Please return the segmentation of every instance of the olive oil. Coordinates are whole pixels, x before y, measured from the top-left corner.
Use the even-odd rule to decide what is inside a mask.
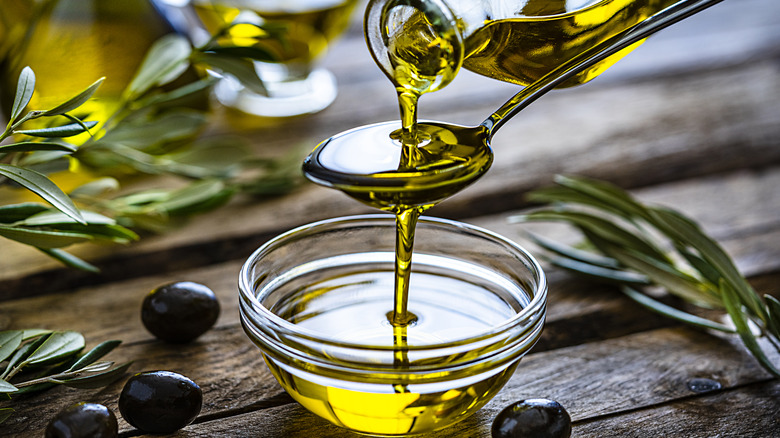
[[[467,38],[465,59],[463,65],[467,69],[479,74],[503,81],[525,85],[532,83],[574,56],[645,19],[672,4],[676,0],[592,0],[583,8],[583,1],[565,0],[530,0],[524,2],[517,18],[490,21]],[[580,74],[564,85],[570,86],[587,82],[600,74],[636,47],[635,45],[612,56]]]
[[[304,285],[271,310],[279,316],[312,333],[325,334],[336,343],[347,345],[365,345],[386,349],[387,353],[376,357],[377,366],[387,366],[389,375],[374,377],[369,373],[364,374],[322,369],[314,361],[305,372],[289,363],[265,356],[270,369],[285,390],[306,408],[338,425],[366,433],[391,436],[436,430],[479,409],[501,388],[514,371],[514,366],[498,369],[474,368],[467,375],[451,376],[442,372],[438,379],[431,379],[431,372],[420,376],[424,383],[402,372],[411,366],[425,365],[441,369],[448,365],[447,360],[432,363],[420,349],[430,345],[441,345],[480,335],[510,318],[528,303],[497,298],[506,295],[528,296],[521,291],[489,291],[484,284],[501,284],[505,282],[500,275],[488,273],[477,266],[444,257],[421,258],[415,277],[415,286],[409,300],[410,311],[418,318],[412,323],[402,327],[390,325],[384,313],[392,303],[391,290],[394,283],[391,261],[392,253],[373,262],[364,258],[360,269],[344,271],[345,262],[337,260],[326,261],[322,264],[334,266],[333,271],[319,270],[310,278],[298,278],[295,283]],[[475,358],[490,354],[490,348],[476,349],[467,353]],[[454,270],[475,273],[470,277],[454,278]],[[463,360],[463,356],[455,355],[448,360]],[[349,362],[349,356],[333,358]]]
[[[253,25],[240,24],[230,28],[225,37],[220,41],[222,45],[242,47],[256,46],[265,49],[274,56],[276,62],[282,63],[292,66],[296,64],[307,66],[326,53],[329,44],[348,27],[350,14],[358,0],[279,1],[257,0],[195,0],[193,4],[196,12],[207,30],[213,34],[226,27],[235,21],[239,23],[261,24],[280,33],[278,37],[273,36]]]
[[[35,3],[36,9],[30,12],[31,2],[10,2],[4,11],[9,22],[26,22],[24,35],[10,47],[2,66],[2,82],[0,86],[0,98],[8,112],[15,92],[17,79],[24,66],[30,66],[36,74],[36,89],[28,108],[41,110],[52,108],[101,77],[106,78],[92,99],[79,108],[79,115],[91,120],[103,122],[119,108],[122,93],[134,75],[152,44],[160,37],[175,32],[170,24],[148,0],[105,1],[101,0],[52,0]]]

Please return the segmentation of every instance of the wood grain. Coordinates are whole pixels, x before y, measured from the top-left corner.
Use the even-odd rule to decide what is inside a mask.
[[[780,161],[779,132],[780,106],[780,75],[775,66],[779,50],[768,50],[778,38],[776,28],[766,24],[766,14],[778,7],[773,1],[748,0],[756,6],[726,30],[712,25],[733,12],[732,6],[718,5],[702,18],[702,24],[682,22],[678,31],[666,38],[662,32],[621,63],[598,80],[586,86],[550,93],[502,129],[493,140],[497,161],[485,178],[431,212],[442,217],[466,218],[475,216],[474,203],[479,202],[481,214],[492,214],[525,206],[524,194],[532,188],[547,184],[554,173],[573,173],[606,179],[633,188],[741,168],[761,168]],[[154,272],[209,264],[245,253],[243,242],[265,239],[289,227],[323,218],[367,210],[339,193],[307,184],[294,194],[278,199],[240,199],[220,211],[193,220],[174,232],[127,247],[86,245],[73,251],[104,268],[102,276],[73,275],[36,251],[4,239],[0,241],[0,292],[21,291],[25,286],[41,294],[62,290],[77,284],[102,283],[110,279],[129,278],[147,270]],[[272,124],[231,114],[231,124],[214,127],[215,136],[228,131],[252,140],[260,152],[297,151],[300,160],[318,142],[338,132],[364,124],[398,118],[394,92],[366,55],[360,36],[354,34],[329,58],[329,65],[350,79],[342,84],[340,96],[331,108],[313,116]],[[452,86],[423,100],[421,117],[475,125],[518,88],[464,72]],[[700,50],[708,35],[742,36],[722,54]],[[675,56],[676,74],[658,75],[658,57]],[[354,102],[361,102],[360,111],[355,111]],[[130,262],[135,269],[121,269]]]

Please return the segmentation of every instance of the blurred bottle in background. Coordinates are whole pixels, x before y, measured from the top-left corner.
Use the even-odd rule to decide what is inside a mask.
[[[234,79],[226,75],[215,88],[217,99],[223,104],[251,114],[268,117],[286,117],[317,112],[331,104],[337,95],[336,81],[332,73],[317,65],[330,46],[347,28],[358,0],[190,0],[204,28],[212,35],[234,23],[241,23],[230,28],[222,38],[221,45],[232,45],[238,47],[256,47],[266,51],[273,57],[274,62],[255,61],[254,66],[267,91],[265,95],[249,92]]]
[[[22,69],[30,65],[36,76],[35,92],[29,105],[30,109],[47,109],[55,106],[101,77],[106,78],[92,99],[79,108],[80,115],[92,120],[103,122],[118,109],[123,91],[133,77],[152,44],[162,36],[175,32],[174,27],[160,12],[152,0],[1,0],[0,15],[5,36],[5,55],[0,63],[0,101],[6,115],[13,100],[17,80]],[[194,69],[189,80],[196,79]]]

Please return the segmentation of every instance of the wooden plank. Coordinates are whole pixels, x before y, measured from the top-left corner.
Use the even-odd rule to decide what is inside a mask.
[[[217,327],[192,344],[177,346],[151,340],[138,319],[140,300],[146,291],[137,284],[143,280],[152,285],[155,279],[144,278],[114,285],[110,288],[94,288],[72,294],[53,295],[8,302],[12,307],[2,309],[14,328],[39,326],[74,329],[84,332],[90,345],[109,338],[119,338],[126,342],[108,358],[120,362],[136,360],[131,372],[160,369],[173,370],[191,377],[203,387],[207,402],[202,413],[203,421],[236,416],[244,418],[243,413],[289,404],[289,397],[283,396],[260,359],[259,353],[243,333],[236,319],[236,292],[227,288],[235,281],[222,274],[238,266],[229,264],[191,273],[196,277],[220,279],[221,287],[216,288],[223,304],[223,313]],[[575,379],[579,372],[585,374],[582,392],[587,391],[597,373],[617,367],[640,361],[622,373],[641,369],[666,380],[670,371],[660,369],[678,361],[710,369],[734,369],[741,377],[726,377],[726,382],[737,384],[746,376],[762,375],[755,362],[741,348],[701,333],[679,328],[655,330],[659,327],[674,327],[674,323],[650,313],[614,291],[596,287],[555,273],[551,283],[549,316],[542,338],[532,354],[523,363],[518,374],[509,385],[503,404],[510,402],[509,397],[541,395],[558,398],[577,382],[564,381],[555,393],[545,388],[574,369],[578,370],[568,379]],[[18,404],[19,413],[6,425],[12,433],[31,433],[44,427],[46,420],[64,406],[82,400],[97,401],[114,407],[121,382],[104,390],[83,392],[61,387]],[[759,293],[772,292],[780,277],[779,270],[763,282]],[[614,401],[595,411],[587,411],[584,415],[602,415],[620,404]],[[653,403],[652,394],[632,395],[633,402]],[[678,352],[667,357],[661,351],[667,347]],[[680,388],[661,394],[677,397]],[[500,405],[486,410],[493,416]],[[681,357],[691,350],[695,358]],[[469,427],[475,427],[487,420],[483,418]],[[285,411],[284,418],[297,413]],[[611,343],[597,342],[607,338]],[[627,351],[619,354],[611,350]]]
[[[702,78],[679,80],[673,88],[669,83],[628,86],[594,92],[583,89],[554,95],[523,118],[507,125],[496,139],[496,162],[485,178],[431,211],[434,215],[463,218],[506,211],[526,205],[524,195],[528,190],[548,183],[554,173],[573,173],[611,180],[627,188],[737,169],[767,167],[780,160],[780,123],[780,101],[772,97],[780,93],[780,75],[772,65],[757,63],[745,71],[713,74]],[[188,262],[192,265],[212,261],[208,253],[231,258],[230,250],[248,240],[271,235],[295,225],[318,219],[363,211],[368,209],[340,193],[309,184],[288,196],[261,202],[242,199],[216,212],[199,217],[173,232],[153,238],[149,237],[128,248],[91,246],[74,251],[91,259],[104,259],[105,277],[121,278],[138,274],[133,269],[121,270],[126,258],[150,259],[148,269],[175,268]],[[3,256],[0,280],[22,279],[27,285],[35,273],[60,267],[33,249],[2,239],[0,249]],[[151,253],[170,250],[163,260],[150,258]],[[530,139],[520,147],[513,138]],[[95,276],[80,276],[84,281],[95,280]],[[62,285],[52,283],[50,289],[61,289]]]
[[[742,167],[760,167],[778,161],[780,103],[774,98],[780,90],[780,80],[770,51],[765,60],[751,58],[721,70],[687,70],[685,74],[636,82],[606,81],[548,95],[499,132],[494,140],[497,162],[484,179],[437,209],[439,216],[472,217],[476,199],[485,214],[524,206],[523,192],[548,182],[552,173],[567,172],[596,176],[634,187]],[[202,256],[191,256],[196,251],[219,253],[223,241],[240,241],[243,236],[272,235],[284,227],[338,214],[365,210],[343,195],[309,185],[287,198],[264,201],[244,200],[159,238],[149,238],[129,248],[89,246],[75,251],[92,260],[107,260],[103,265],[121,264],[123,257],[147,258],[150,252],[182,248],[168,258],[204,264]],[[397,108],[391,87],[377,71],[365,73],[370,79],[345,83],[335,107],[315,116],[283,122],[276,127],[251,119],[234,123],[252,127],[243,131],[231,125],[230,131],[254,139],[262,151],[290,150],[298,146],[307,151],[332,134],[362,124],[397,118]],[[516,89],[503,83],[495,90],[480,78],[464,77],[464,85],[449,94],[432,98],[430,104],[423,103],[422,117],[476,124]],[[1,240],[0,280],[17,279],[49,269],[59,269],[59,265],[29,248]],[[756,25],[766,15],[757,14],[739,29],[760,29],[770,33],[774,26]],[[771,37],[751,33],[746,40],[758,45],[749,53],[759,53]],[[130,273],[107,269],[105,277],[119,278]],[[693,43],[678,50],[697,52]],[[216,222],[227,225],[216,230],[210,224]],[[361,97],[367,94],[377,97],[368,102]],[[354,102],[361,102],[361,111],[355,111]],[[161,260],[155,259],[149,264],[160,266]]]
[[[138,316],[142,297],[153,288],[172,281],[190,280],[205,284],[213,289],[220,299],[223,309],[218,326],[237,322],[237,276],[243,260],[235,260],[202,268],[146,275],[136,279],[83,288],[64,294],[53,294],[7,301],[0,308],[0,327],[29,327],[42,324],[50,328],[68,328],[85,332],[89,337],[104,338],[122,337],[127,343],[148,339]],[[665,205],[681,209],[698,221],[705,229],[721,233],[716,236],[735,260],[742,271],[752,275],[767,272],[776,272],[780,266],[780,224],[772,206],[780,205],[780,191],[774,190],[780,183],[780,167],[771,172],[735,173],[716,182],[709,180],[695,180],[638,191],[638,196],[650,202],[661,202]],[[585,298],[577,289],[580,282],[572,282],[552,269],[547,269],[552,281],[550,301],[556,300],[557,306],[550,309],[550,318],[581,313],[583,306],[598,308],[604,305],[602,301],[611,294],[597,293],[597,289]],[[469,222],[504,235],[511,239],[523,242],[520,232],[525,226],[507,223],[506,214],[475,218]],[[535,229],[554,239],[563,240],[569,231],[541,223]],[[719,199],[714,201],[711,195],[712,189],[717,191]],[[247,242],[253,249],[259,242]],[[723,204],[730,205],[729,209],[720,208]]]
[[[574,425],[573,436],[586,438],[591,437],[617,436],[630,437],[650,437],[669,436],[699,438],[726,437],[759,438],[780,437],[780,382],[773,382],[754,384],[728,391],[719,392],[703,397],[693,397],[651,408],[592,420]]]
[[[541,397],[556,399],[566,407],[576,423],[613,412],[646,409],[680,400],[689,400],[699,395],[688,387],[693,378],[709,378],[717,381],[726,389],[752,384],[765,384],[769,378],[746,353],[732,344],[706,334],[686,329],[663,329],[544,353],[533,353],[523,360],[514,376],[496,398],[474,415],[449,429],[423,436],[430,437],[489,437],[492,418],[506,405],[518,399]],[[286,405],[194,424],[174,436],[201,437],[340,437],[355,436],[307,412],[297,404]],[[780,403],[776,398],[766,402],[777,408]]]

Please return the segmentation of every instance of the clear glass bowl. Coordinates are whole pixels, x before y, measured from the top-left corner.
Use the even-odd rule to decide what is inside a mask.
[[[288,393],[310,411],[336,424],[359,433],[383,436],[405,436],[441,429],[470,415],[490,400],[505,385],[520,359],[539,339],[546,311],[547,279],[536,260],[520,246],[487,230],[449,220],[422,218],[417,225],[408,308],[418,319],[407,327],[392,327],[386,316],[393,308],[393,271],[396,223],[391,215],[367,215],[332,219],[303,226],[279,236],[263,245],[245,262],[240,274],[240,313],[245,332],[260,349],[271,371]]]

